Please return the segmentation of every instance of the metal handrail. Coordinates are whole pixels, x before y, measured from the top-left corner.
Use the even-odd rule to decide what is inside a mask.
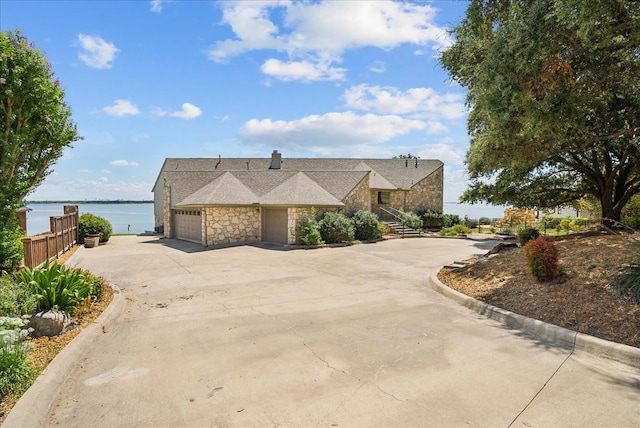
[[[402,219],[397,213],[400,213],[401,211],[392,207],[379,207],[381,211],[383,211],[390,215],[396,220],[403,226],[402,235],[403,238],[405,234],[405,229],[408,228],[414,230],[415,230],[420,233],[422,232],[418,229],[414,229],[408,226],[404,223]],[[393,211],[397,212],[395,213]]]

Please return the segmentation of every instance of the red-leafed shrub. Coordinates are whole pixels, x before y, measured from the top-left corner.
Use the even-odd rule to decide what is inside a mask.
[[[554,244],[543,237],[539,237],[526,243],[523,249],[526,261],[532,273],[538,281],[545,281],[553,279],[559,273],[559,266],[557,254]]]

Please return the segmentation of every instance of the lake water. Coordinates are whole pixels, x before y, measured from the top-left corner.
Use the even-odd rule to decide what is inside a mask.
[[[138,234],[148,231],[154,231],[154,224],[153,203],[94,204],[88,203],[86,204],[78,204],[79,210],[79,214],[90,213],[106,219],[111,223],[114,234]],[[50,229],[49,217],[63,215],[64,211],[63,208],[65,204],[29,204],[28,207],[33,210],[27,213],[27,230],[29,235],[33,235],[47,231]]]

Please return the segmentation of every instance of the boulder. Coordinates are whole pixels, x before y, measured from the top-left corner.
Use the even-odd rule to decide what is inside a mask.
[[[71,318],[68,313],[63,311],[51,310],[47,310],[36,313],[30,318],[29,327],[34,330],[30,333],[32,337],[37,338],[44,336],[51,337],[61,334],[75,327],[75,324],[71,322]]]

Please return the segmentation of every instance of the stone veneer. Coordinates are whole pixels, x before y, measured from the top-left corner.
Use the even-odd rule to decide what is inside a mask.
[[[359,183],[354,188],[342,201],[345,205],[343,212],[347,214],[360,210],[364,210],[368,211],[371,210],[371,197],[372,195],[369,189],[369,177],[368,175]]]
[[[260,211],[254,207],[204,207],[206,235],[206,245],[209,246],[222,244],[239,243],[246,243],[260,241],[261,237],[261,215]]]

